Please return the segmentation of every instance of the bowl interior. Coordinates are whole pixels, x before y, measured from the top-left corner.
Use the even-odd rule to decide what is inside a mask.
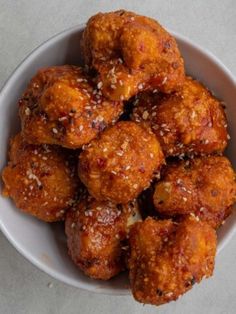
[[[0,197],[0,226],[2,231],[19,252],[41,269],[50,275],[70,285],[95,292],[102,293],[120,295],[129,293],[127,275],[123,274],[107,282],[96,281],[84,276],[72,262],[68,256],[63,224],[58,223],[46,224],[20,212],[15,207],[12,201],[6,198]],[[78,26],[53,37],[31,53],[18,67],[3,88],[0,94],[0,166],[0,172],[7,162],[7,151],[9,138],[20,129],[18,114],[17,101],[30,79],[40,67],[67,64],[79,65],[82,61],[79,48],[83,26]],[[185,61],[186,72],[204,83],[214,94],[225,102],[227,107],[226,111],[231,139],[227,152],[228,156],[236,169],[236,161],[235,156],[236,146],[232,144],[236,141],[236,126],[233,122],[236,118],[235,102],[236,96],[236,84],[234,79],[227,69],[211,54],[201,49],[183,37],[173,33],[177,40],[180,49]],[[236,226],[236,215],[235,212],[218,232],[218,252],[223,248],[232,236]]]

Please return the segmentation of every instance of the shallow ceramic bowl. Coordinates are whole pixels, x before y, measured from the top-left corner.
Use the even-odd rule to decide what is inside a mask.
[[[2,231],[17,250],[35,265],[53,277],[73,286],[95,292],[118,295],[128,294],[127,283],[128,283],[126,273],[106,282],[96,281],[84,276],[73,264],[67,254],[66,242],[62,224],[50,224],[44,223],[17,210],[10,199],[0,197],[0,226]],[[19,123],[17,101],[31,78],[39,68],[47,66],[69,64],[81,64],[80,45],[80,39],[84,26],[82,25],[65,31],[50,39],[35,50],[21,63],[6,83],[0,94],[0,171],[7,162],[7,151],[9,138],[19,130]],[[210,53],[180,35],[173,33],[177,40],[180,49],[185,61],[186,72],[204,83],[214,94],[225,102],[227,107],[227,114],[231,139],[227,152],[228,156],[236,169],[236,144],[236,123],[232,123],[236,120],[236,81],[227,68]],[[218,232],[218,253],[227,244],[236,229],[236,216],[235,212]]]

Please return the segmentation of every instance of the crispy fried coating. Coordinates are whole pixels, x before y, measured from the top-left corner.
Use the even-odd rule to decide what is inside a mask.
[[[207,223],[198,221],[191,217],[186,218],[185,220],[178,224],[169,220],[156,221],[150,217],[143,222],[138,222],[131,227],[129,239],[131,251],[129,262],[129,276],[133,295],[136,300],[140,302],[158,305],[175,300],[184,293],[191,289],[194,283],[198,283],[205,277],[210,277],[213,273],[216,248],[216,234],[214,229],[210,227]]]
[[[154,204],[158,212],[166,216],[186,215],[191,213],[200,219],[205,221],[215,228],[219,227],[223,222],[232,212],[232,206],[236,200],[236,190],[235,173],[230,162],[226,157],[215,156],[196,158],[192,160],[186,161],[175,162],[167,166],[165,173],[161,181],[156,184],[154,196]]]
[[[32,79],[19,102],[19,106],[23,135],[29,143],[36,144],[57,144],[69,148],[79,148],[83,145],[89,143],[101,131],[109,125],[114,123],[119,117],[123,110],[123,102],[109,101],[104,98],[99,90],[95,88],[90,78],[84,74],[81,68],[73,66],[56,66],[39,70],[37,74]]]
[[[151,127],[161,144],[165,156],[182,156],[185,154],[207,154],[215,152],[223,152],[226,147],[228,135],[227,132],[227,123],[225,114],[221,104],[203,85],[189,77],[186,77],[183,90],[174,94],[168,95],[150,94],[144,93],[139,95],[136,101],[132,117],[133,121],[144,123]]]
[[[126,205],[115,205],[110,202],[105,202],[97,201],[93,198],[89,196],[78,204],[77,208],[73,211],[69,211],[66,217],[65,226],[69,254],[76,265],[87,275],[96,279],[107,280],[116,275],[125,269],[125,258],[128,247],[126,241],[127,233],[130,225],[140,219],[136,201]]]
[[[184,69],[183,60],[178,49],[175,39],[156,21],[150,18],[138,15],[134,13],[121,10],[120,11],[105,13],[99,13],[90,18],[84,31],[82,41],[82,45],[86,64],[98,71],[98,81],[104,95],[113,100],[127,100],[142,90],[150,90],[157,89],[163,92],[168,93],[179,89],[183,85],[184,77]]]
[[[19,132],[11,141],[9,154],[10,160],[2,173],[2,177],[5,185],[3,194],[12,198],[18,208],[24,212],[34,216],[44,221],[49,222],[59,221],[64,219],[66,210],[70,208],[76,197],[79,187],[79,180],[76,175],[76,170],[75,156],[69,155],[72,154],[55,146],[42,145],[38,146],[26,143]]]
[[[139,193],[150,185],[154,172],[159,170],[164,161],[162,150],[154,134],[150,131],[130,121],[120,121],[114,126],[102,133],[99,138],[92,141],[80,155],[79,162],[79,175],[81,180],[88,189],[90,194],[98,200],[109,200],[117,204],[124,204],[137,197]]]

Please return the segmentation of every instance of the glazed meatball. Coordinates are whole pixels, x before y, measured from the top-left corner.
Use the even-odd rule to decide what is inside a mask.
[[[164,161],[162,152],[159,144],[154,134],[138,125],[133,122],[127,121],[121,121],[111,128],[102,133],[100,137],[92,141],[81,154],[79,160],[79,175],[82,181],[88,189],[90,194],[95,198],[99,200],[109,200],[117,204],[124,204],[137,197],[139,193],[150,185],[154,172],[158,170]]]
[[[189,77],[186,77],[183,90],[177,93],[169,95],[162,95],[155,93],[150,94],[144,93],[138,96],[132,117],[134,121],[150,126],[160,142],[165,156],[182,156],[186,154],[192,155],[195,154],[209,154],[215,152],[223,152],[226,147],[229,135],[227,133],[227,124],[225,114],[221,104],[203,85]]]
[[[129,276],[133,295],[136,300],[140,302],[158,305],[175,300],[184,293],[191,289],[195,282],[199,283],[204,277],[208,277],[212,275],[214,267],[214,261],[216,250],[216,234],[214,229],[204,222],[197,221],[193,218],[187,218],[178,224],[169,220],[158,221],[149,217],[143,222],[138,222],[131,227],[129,239],[131,250],[131,254],[129,260]]]
[[[84,74],[81,68],[73,66],[56,66],[39,70],[37,74],[32,79],[19,102],[19,106],[23,135],[28,142],[34,144],[57,144],[69,148],[79,148],[83,145],[90,142],[101,131],[107,126],[116,122],[123,110],[123,106],[122,102],[110,101],[106,100],[98,89],[94,88],[93,84],[86,74]]]
[[[220,226],[232,210],[232,206],[236,200],[236,190],[235,173],[229,161],[226,157],[216,156],[211,156],[207,157],[202,157],[187,161],[174,162],[167,166],[165,173],[161,181],[156,184],[154,196],[154,204],[158,212],[166,216],[172,216],[189,214],[196,215],[201,220],[208,222],[212,227],[216,228]]]
[[[127,100],[141,90],[152,90],[156,89],[168,93],[177,90],[183,85],[184,77],[184,69],[183,60],[178,49],[176,41],[158,22],[153,19],[122,10],[108,13],[99,13],[89,19],[83,34],[82,45],[86,64],[95,69],[98,73],[98,82],[104,95],[113,100]]]
[[[97,201],[89,196],[78,204],[74,211],[68,212],[65,225],[67,240],[69,254],[76,265],[87,275],[95,279],[107,280],[116,275],[125,269],[125,258],[128,247],[126,241],[127,233],[130,225],[140,218],[137,207],[137,203],[133,202],[124,206],[120,205],[115,205],[110,202],[105,202]]]
[[[2,176],[5,186],[3,194],[12,198],[18,208],[24,212],[44,221],[49,222],[59,221],[64,219],[66,210],[73,204],[79,191],[79,181],[76,175],[76,168],[75,157],[68,152],[55,146],[42,145],[38,146],[26,143],[23,139],[21,134],[17,134],[11,141],[9,154],[10,160],[8,164],[2,172]]]

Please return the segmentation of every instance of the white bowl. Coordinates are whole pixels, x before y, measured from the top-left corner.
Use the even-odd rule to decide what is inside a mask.
[[[84,276],[68,257],[64,233],[62,224],[47,224],[39,221],[34,218],[24,214],[18,210],[10,199],[0,197],[0,229],[19,252],[39,268],[58,280],[73,286],[98,293],[121,295],[128,294],[127,283],[127,278],[125,274],[106,282],[92,280]],[[80,25],[59,34],[48,40],[30,54],[18,67],[6,83],[0,94],[0,171],[7,164],[7,151],[9,138],[19,130],[19,123],[17,101],[30,79],[40,67],[67,64],[80,64],[81,60],[79,45],[82,31],[84,27]],[[209,52],[180,35],[173,33],[178,42],[179,47],[185,60],[186,72],[204,83],[214,94],[225,102],[227,106],[226,110],[231,138],[230,144],[227,150],[227,154],[236,169],[236,144],[236,124],[232,122],[236,120],[236,81],[227,68]],[[230,239],[236,229],[236,214],[234,213],[226,222],[224,226],[218,231],[218,253]]]

